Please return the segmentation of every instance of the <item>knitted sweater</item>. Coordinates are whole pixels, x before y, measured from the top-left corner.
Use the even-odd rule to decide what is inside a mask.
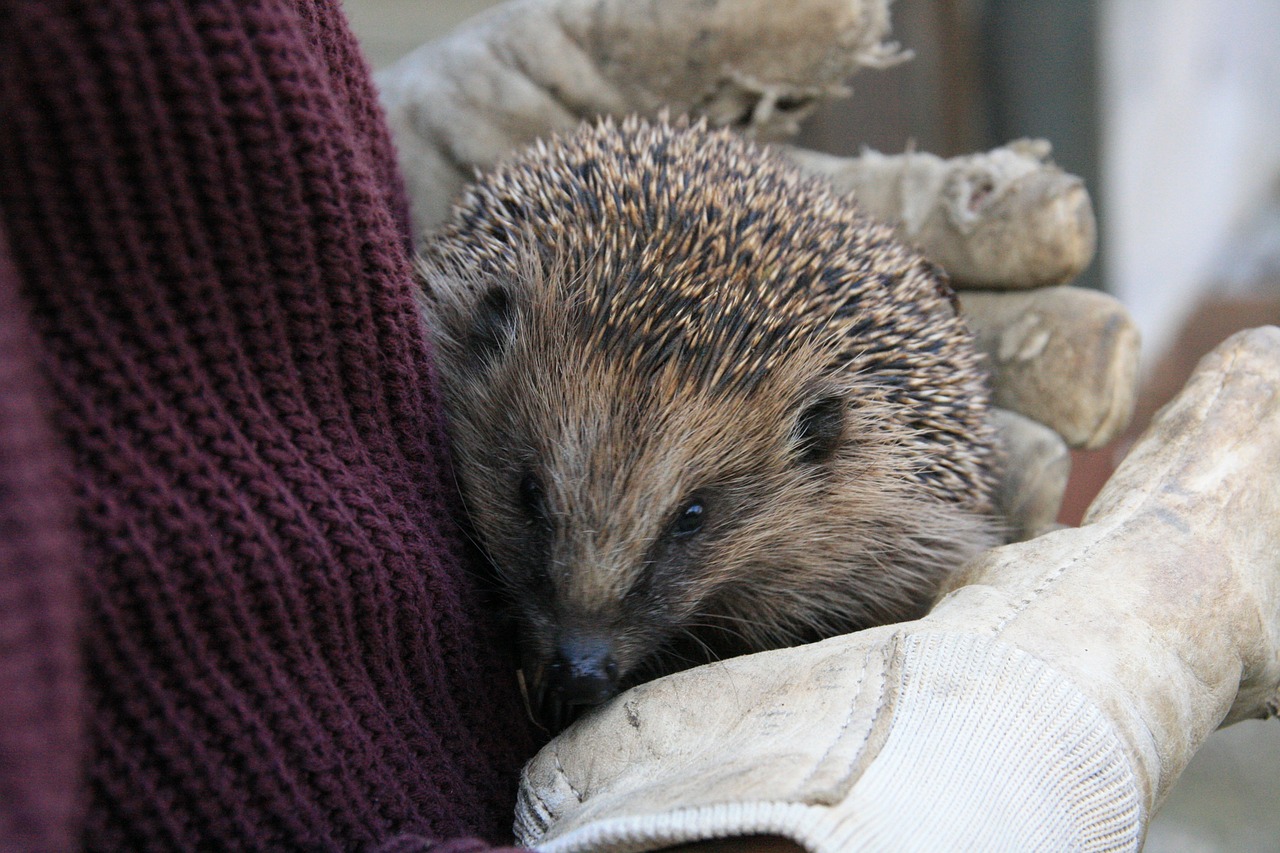
[[[463,851],[508,837],[517,771],[535,745],[516,692],[508,639],[496,626],[454,516],[458,509],[429,355],[413,308],[404,198],[366,67],[334,0],[0,0],[0,849],[369,849]]]

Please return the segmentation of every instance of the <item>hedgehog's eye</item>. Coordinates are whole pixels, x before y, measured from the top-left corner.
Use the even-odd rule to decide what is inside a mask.
[[[677,513],[672,525],[672,532],[677,536],[690,536],[702,529],[706,512],[705,503],[702,498],[695,497],[686,502]]]
[[[819,464],[831,458],[839,446],[843,431],[845,404],[841,396],[831,395],[810,403],[799,416],[792,436],[799,461],[806,464]]]

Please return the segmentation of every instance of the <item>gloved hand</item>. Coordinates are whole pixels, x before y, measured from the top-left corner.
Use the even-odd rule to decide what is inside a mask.
[[[1280,713],[1280,396],[1280,328],[1237,334],[1204,359],[1182,394],[1164,409],[1092,506],[1083,526],[992,550],[955,577],[952,591],[923,619],[689,670],[633,689],[572,727],[544,749],[525,770],[516,824],[521,841],[547,851],[651,851],[706,837],[771,836],[793,839],[808,850],[1137,850],[1148,820],[1204,738],[1219,724]]]
[[[553,742],[527,770],[518,824],[526,842],[567,850],[646,850],[716,836],[780,835],[816,850],[863,846],[903,849],[968,838],[977,847],[1135,846],[1152,811],[1205,734],[1222,719],[1275,710],[1277,601],[1275,560],[1274,497],[1226,463],[1232,444],[1249,435],[1251,464],[1268,465],[1278,436],[1270,409],[1249,422],[1239,400],[1277,381],[1252,375],[1280,355],[1275,333],[1235,341],[1210,364],[1112,482],[1086,527],[994,551],[962,575],[965,584],[924,620],[693,670],[628,692]],[[849,72],[897,61],[884,0],[633,4],[622,0],[521,0],[496,9],[442,43],[427,46],[383,74],[380,81],[421,230],[445,218],[450,199],[470,176],[518,146],[600,114],[692,112],[765,140],[783,140],[818,100],[841,94]],[[995,398],[1010,458],[1000,501],[1017,539],[1050,526],[1066,479],[1066,446],[1099,447],[1125,427],[1133,402],[1138,338],[1122,307],[1107,296],[1061,287],[1092,259],[1095,226],[1081,182],[1050,165],[1043,143],[1020,142],[992,152],[946,161],[923,154],[837,158],[790,150],[804,167],[826,174],[949,271],[993,369]],[[1176,578],[1198,605],[1179,612],[1167,595]],[[1238,532],[1224,531],[1215,506],[1238,503]]]
[[[476,170],[491,166],[514,149],[598,115],[692,113],[764,140],[784,140],[820,100],[843,95],[845,78],[861,67],[883,67],[905,57],[888,39],[889,21],[887,0],[809,0],[788,4],[749,0],[703,4],[672,2],[638,4],[623,0],[522,0],[494,8],[442,41],[424,46],[378,76],[382,94],[412,199],[415,225],[423,235],[447,216],[452,199]],[[1067,446],[1098,447],[1119,434],[1134,407],[1138,336],[1123,307],[1105,294],[1051,286],[1071,279],[1093,259],[1093,211],[1081,182],[1047,162],[1047,144],[1024,141],[987,153],[947,161],[925,154],[839,158],[787,148],[801,166],[828,176],[947,271],[962,293],[961,304],[993,369],[994,401],[1008,459],[998,501],[1012,539],[1025,539],[1049,527],[1056,517],[1069,470]]]

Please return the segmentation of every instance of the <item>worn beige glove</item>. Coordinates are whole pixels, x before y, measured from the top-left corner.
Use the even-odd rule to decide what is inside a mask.
[[[831,642],[852,643],[870,676],[840,677],[847,649],[807,666],[787,656],[721,664],[623,696],[598,718],[623,726],[560,740],[532,768],[521,820],[530,840],[545,836],[574,849],[641,849],[712,835],[775,832],[803,839],[816,849],[837,849],[841,831],[821,815],[861,780],[871,758],[894,795],[875,802],[919,805],[934,791],[924,783],[968,778],[976,787],[969,800],[988,805],[1008,779],[1060,778],[1039,770],[1060,758],[1061,738],[1034,736],[1004,753],[1026,759],[1017,776],[988,761],[983,721],[1003,723],[998,732],[1061,733],[1061,724],[1088,728],[1106,720],[1071,681],[1015,647],[961,632],[938,640],[886,630]],[[741,0],[699,5],[675,0],[636,5],[622,0],[524,0],[500,8],[444,42],[425,47],[380,78],[420,228],[427,229],[445,217],[450,199],[475,169],[488,167],[519,145],[600,114],[691,112],[767,140],[784,139],[817,100],[839,94],[850,71],[896,61],[901,54],[888,41],[886,0],[800,0],[790,5]],[[947,161],[920,154],[833,159],[794,150],[791,155],[851,193],[950,271],[991,366],[1009,460],[1001,500],[1016,539],[1032,536],[1053,521],[1066,479],[1067,446],[1099,446],[1123,428],[1132,405],[1138,339],[1123,309],[1107,297],[1060,287],[1090,261],[1094,248],[1093,214],[1080,182],[1049,164],[1044,143],[1020,142],[992,152]],[[1003,684],[965,724],[966,749],[949,750],[938,778],[900,773],[902,747],[884,748],[893,718],[864,704],[885,697],[919,712],[917,729],[945,731],[949,706],[884,691],[905,681],[918,686],[949,672],[965,674],[960,684]],[[1124,843],[1138,837],[1145,807],[1123,746],[1114,738],[1094,743],[1083,768],[1125,793],[1099,823]],[[986,813],[1039,829],[1041,840],[1070,837],[1077,814],[1066,801],[1080,792],[1066,788],[1045,795],[1034,809],[1024,802]],[[751,682],[743,695],[757,698],[771,684],[792,708],[809,703],[804,713],[755,716],[745,706],[720,700],[743,679]],[[779,738],[782,752],[722,760],[725,749],[766,736]],[[628,803],[651,810],[669,828],[637,827]],[[959,800],[930,816],[950,820],[965,808]],[[914,744],[916,735],[897,723],[898,744]],[[686,725],[694,743],[667,740]],[[902,811],[878,812],[889,823],[901,820]],[[720,784],[731,777],[746,785],[729,791]],[[691,833],[685,819],[692,813],[702,823]],[[1047,696],[1045,717],[1030,713]],[[826,738],[834,731],[849,732],[851,740]],[[812,840],[830,829],[835,835],[818,845]],[[646,701],[647,690],[671,690]],[[898,645],[874,645],[893,635]]]
[[[525,770],[517,821],[520,840],[546,851],[642,851],[713,837],[767,835],[791,838],[808,850],[1133,850],[1140,845],[1147,821],[1203,739],[1219,724],[1280,712],[1280,441],[1280,330],[1270,328],[1236,335],[1204,360],[1180,396],[1163,411],[1095,502],[1084,525],[992,551],[954,580],[954,588],[925,619],[695,669],[633,689],[554,740]]]
[[[686,0],[514,0],[475,18],[446,39],[423,46],[379,75],[378,81],[410,191],[418,228],[427,228],[446,219],[453,196],[475,174],[537,138],[602,115],[655,114],[660,110],[705,115],[717,126],[734,126],[766,140],[790,136],[819,100],[843,94],[845,79],[860,67],[888,65],[901,57],[896,46],[886,41],[889,28],[888,0],[805,0],[784,4],[763,0],[692,4]]]
[[[520,146],[598,115],[694,113],[766,140],[784,140],[818,101],[845,93],[844,80],[859,68],[885,66],[904,56],[889,40],[888,0],[799,0],[785,5],[759,0],[698,3],[670,0],[639,4],[624,0],[517,0],[482,15],[445,40],[426,45],[378,76],[412,199],[416,225],[423,234],[446,217],[452,199],[476,169],[487,168]],[[1138,350],[1136,332],[1125,311],[1110,297],[1069,288],[1038,287],[1070,280],[1094,255],[1093,211],[1080,181],[1051,165],[1045,143],[1022,142],[991,152],[946,161],[926,154],[840,158],[793,150],[788,152],[805,167],[827,176],[946,269],[960,288],[991,288],[990,292],[964,291],[960,302],[993,368],[997,416],[1009,458],[999,500],[1012,539],[1026,539],[1053,524],[1069,471],[1067,446],[1100,447],[1123,430],[1133,406]]]

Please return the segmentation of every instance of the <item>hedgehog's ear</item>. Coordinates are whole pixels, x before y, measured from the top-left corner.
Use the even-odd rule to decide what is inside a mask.
[[[801,411],[792,433],[792,441],[798,462],[808,465],[819,465],[831,459],[840,445],[844,430],[846,403],[841,395],[829,394],[807,402]]]
[[[476,302],[467,339],[467,347],[473,361],[479,366],[485,366],[497,360],[509,347],[515,338],[517,313],[513,297],[508,289],[500,285],[492,285],[480,295]]]

